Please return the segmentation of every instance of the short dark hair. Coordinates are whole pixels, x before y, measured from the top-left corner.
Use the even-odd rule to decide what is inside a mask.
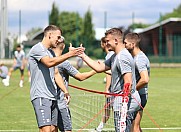
[[[112,28],[110,29],[105,32],[105,36],[108,36],[106,35],[110,34],[114,36],[118,36],[122,42],[123,40],[123,31],[119,28]]]
[[[106,43],[106,37],[102,37],[101,40],[102,43]]]
[[[47,32],[51,31],[55,31],[58,30],[62,33],[61,27],[60,29],[58,26],[54,25],[50,25],[48,26],[44,29],[44,36],[46,36]]]
[[[135,43],[136,45],[134,46],[138,47],[139,47],[139,46],[141,39],[139,35],[140,34],[134,33],[129,33],[125,36],[125,40],[126,38],[127,40]]]
[[[21,48],[21,45],[18,44],[16,47],[17,48]]]

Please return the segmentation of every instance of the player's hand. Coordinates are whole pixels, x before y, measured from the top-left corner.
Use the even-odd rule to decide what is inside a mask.
[[[69,51],[70,52],[72,56],[77,56],[81,54],[85,51],[85,48],[81,46],[76,48],[72,46],[72,44],[70,42]]]
[[[72,46],[72,43],[70,43],[69,47],[69,51],[70,51],[75,49],[76,48]]]
[[[67,104],[67,106],[70,102],[70,98],[71,98],[69,93],[65,93],[64,96],[66,100]]]
[[[109,95],[105,95],[106,98],[112,97]],[[109,90],[106,90],[105,93],[110,93]]]

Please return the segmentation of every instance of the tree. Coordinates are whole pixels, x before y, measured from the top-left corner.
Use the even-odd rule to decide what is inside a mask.
[[[132,24],[127,28],[130,29],[143,28],[145,28],[151,25],[149,24],[137,23],[133,23],[135,24]]]
[[[93,43],[95,40],[95,32],[93,28],[92,19],[92,14],[90,10],[89,8],[84,17],[83,33],[82,36],[83,36],[83,40],[84,44],[83,42],[84,45],[87,49],[87,54],[92,55],[93,48],[94,46],[93,47]]]
[[[158,21],[159,22],[167,19],[173,17],[177,17],[181,18],[181,3],[177,8],[172,11],[174,12],[169,13],[164,14],[166,15],[162,15]]]
[[[59,11],[58,7],[56,6],[55,2],[53,2],[52,7],[52,9],[49,15],[49,25],[53,24],[54,25],[58,25]]]
[[[83,28],[82,23],[83,20],[82,19],[78,13],[74,12],[68,12],[64,11],[60,13],[58,21],[58,26],[61,27],[61,28],[63,32],[63,34],[62,34],[65,38],[65,43],[72,43],[75,47],[79,45],[82,41],[81,35],[82,33]],[[65,50],[66,52],[66,49]]]

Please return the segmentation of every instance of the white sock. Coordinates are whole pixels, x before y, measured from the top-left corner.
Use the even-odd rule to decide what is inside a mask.
[[[8,74],[6,78],[8,81],[10,78],[10,76]]]
[[[20,83],[23,84],[23,80],[20,80]]]

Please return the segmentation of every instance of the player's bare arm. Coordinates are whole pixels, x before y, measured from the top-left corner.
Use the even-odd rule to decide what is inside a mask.
[[[70,101],[70,96],[68,91],[65,85],[64,86],[64,82],[63,79],[58,70],[58,68],[55,68],[55,81],[59,88],[61,88],[64,93],[65,96],[67,100],[67,103],[71,102]]]
[[[110,67],[106,66],[103,62],[98,62],[93,60],[84,53],[78,56],[82,57],[83,61],[90,67],[94,70],[99,73],[102,72],[109,70],[110,70]]]
[[[63,54],[63,55],[51,58],[52,57],[46,56],[42,58],[41,57],[41,62],[49,68],[57,65],[61,63],[67,59],[71,57],[76,56],[83,53],[85,49],[86,48],[80,47],[76,48],[75,48],[71,50],[67,53]]]
[[[149,79],[148,71],[146,69],[145,71],[141,71],[140,73],[140,77],[141,77],[136,86],[136,89],[139,90],[145,86],[147,83],[148,85]]]
[[[93,70],[91,71],[82,73],[78,72],[74,77],[76,79],[80,81],[82,81],[89,78],[90,77],[97,73],[97,72]]]
[[[109,93],[109,89],[111,84],[111,75],[107,74],[106,75],[106,79],[105,92],[108,93]],[[110,97],[110,95],[105,95],[105,97]]]
[[[108,75],[112,75],[111,70],[106,71],[103,73],[106,73]]]
[[[129,90],[131,93],[132,83],[132,73],[126,73],[123,75],[124,83],[125,84],[129,83],[130,85],[129,86]]]

